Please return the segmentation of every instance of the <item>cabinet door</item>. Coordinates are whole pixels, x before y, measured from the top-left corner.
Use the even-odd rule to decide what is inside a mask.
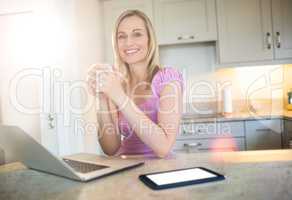
[[[208,41],[217,40],[216,20],[215,9],[215,0],[155,0],[155,6],[154,4],[155,14],[155,26],[159,44],[166,44],[185,43],[203,41]]]
[[[5,163],[4,150],[0,148],[0,165],[1,165]]]
[[[118,17],[123,11],[131,9],[137,9],[143,12],[152,20],[152,1],[146,0],[126,0],[128,1],[120,0],[114,0],[110,1],[105,1],[104,4],[104,20],[105,36],[104,34],[105,42],[105,61],[111,63],[113,63],[114,60],[112,42],[112,34],[114,27],[116,21]]]
[[[292,0],[272,0],[272,4],[273,24],[274,34],[275,58],[278,59],[292,58]]]
[[[263,120],[247,121],[246,124],[246,138],[247,150],[252,150],[271,149],[281,149],[282,145],[281,146],[282,128],[282,120],[278,119],[274,119],[276,120]]]
[[[256,61],[273,60],[272,30],[271,13],[271,5],[270,0],[217,0],[218,37],[219,43],[218,42],[219,52],[219,63],[232,63]]]
[[[290,148],[289,145],[289,141],[292,140],[292,120],[284,120],[284,127],[283,142],[283,147],[286,148]]]

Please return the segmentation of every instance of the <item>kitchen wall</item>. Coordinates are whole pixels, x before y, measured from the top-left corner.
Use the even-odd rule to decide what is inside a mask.
[[[217,83],[221,83],[227,81],[231,83],[233,101],[234,103],[233,110],[240,112],[245,111],[251,106],[257,110],[257,111],[261,111],[265,110],[274,111],[281,109],[283,106],[283,100],[284,78],[284,69],[282,65],[267,65],[265,66],[260,66],[238,67],[229,68],[217,70],[215,74]]]
[[[215,81],[216,80],[211,79],[215,72],[215,65],[216,61],[215,52],[215,42],[205,42],[203,43],[184,44],[178,45],[174,45],[160,46],[160,51],[161,65],[173,67],[181,71],[183,75],[185,83],[184,92],[184,112],[189,112],[191,109],[189,103],[194,101],[198,102],[205,101],[216,101],[216,97],[215,90],[213,86]],[[205,78],[208,77],[208,79]]]
[[[287,78],[288,74],[292,72],[290,65],[276,65],[254,66],[249,66],[239,67],[229,66],[217,68],[216,63],[216,53],[215,42],[204,43],[163,46],[160,47],[161,64],[165,66],[173,66],[178,69],[183,73],[186,87],[185,88],[184,100],[185,104],[184,109],[185,112],[191,112],[194,108],[202,106],[215,112],[222,112],[222,90],[227,86],[231,86],[234,111],[241,111],[246,110],[248,106],[252,105],[256,109],[260,110],[267,109],[266,106],[273,110],[277,110],[283,108],[283,98],[287,90],[288,85],[292,86],[291,82]],[[190,106],[191,101],[195,106]]]

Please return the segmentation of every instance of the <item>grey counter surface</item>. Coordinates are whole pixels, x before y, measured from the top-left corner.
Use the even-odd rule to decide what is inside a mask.
[[[227,115],[219,114],[210,115],[187,113],[182,114],[182,119],[181,123],[183,124],[192,123],[204,123],[223,122],[236,121],[257,120],[278,119],[284,119],[291,120],[292,118],[292,111],[284,110],[276,110],[274,111],[266,111],[256,112],[256,113],[245,111],[247,112],[235,112]]]
[[[279,200],[292,200],[292,150],[270,150],[268,151],[257,151],[218,153],[177,153],[166,159],[132,158],[137,159],[145,160],[145,165],[133,169],[108,176],[85,183],[76,182],[63,178],[27,169],[24,167],[18,167],[11,164],[0,167],[0,199],[3,200],[49,200],[53,199],[62,200],[114,199],[124,200],[133,199],[162,199],[175,199],[180,200],[184,199],[239,200],[268,200],[272,199]],[[226,176],[226,180],[218,182],[183,187],[158,191],[154,191],[145,186],[138,178],[139,174],[164,170],[168,170],[195,166],[203,166],[218,171]]]

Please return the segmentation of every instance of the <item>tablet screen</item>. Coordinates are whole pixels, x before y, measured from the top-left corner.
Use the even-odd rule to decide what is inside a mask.
[[[185,169],[176,171],[167,172],[163,172],[158,174],[155,174],[147,175],[148,178],[156,184],[159,185],[171,184],[176,183],[188,181],[204,179],[208,178],[212,178],[217,177],[216,175],[210,172],[204,170],[200,168],[193,168],[189,169]]]

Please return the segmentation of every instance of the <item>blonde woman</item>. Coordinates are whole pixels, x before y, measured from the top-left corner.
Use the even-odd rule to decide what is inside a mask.
[[[135,154],[152,155],[162,158],[166,157],[171,151],[172,146],[175,142],[179,127],[182,108],[182,96],[183,82],[181,74],[172,68],[161,68],[159,61],[158,47],[154,31],[151,23],[148,17],[140,11],[136,10],[128,10],[121,14],[117,20],[112,40],[115,52],[115,63],[111,72],[107,65],[99,64],[95,65],[90,69],[88,82],[91,93],[98,96],[100,103],[100,112],[97,113],[99,126],[99,142],[105,154],[110,155],[131,155]],[[96,85],[96,75],[97,71],[100,75],[100,84]],[[96,95],[96,87],[99,87],[99,91]]]

